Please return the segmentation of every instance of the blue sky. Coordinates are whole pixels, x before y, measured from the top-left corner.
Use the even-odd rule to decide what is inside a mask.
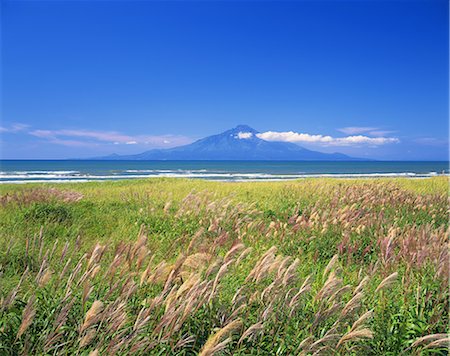
[[[222,1],[177,2],[165,1],[4,1],[2,7],[2,116],[0,127],[2,159],[87,157],[113,153],[137,153],[156,147],[172,147],[243,124],[248,124],[263,133],[267,139],[289,141],[323,152],[339,152],[376,159],[439,160],[448,158],[448,49],[448,2],[444,0],[404,1],[246,1]]]

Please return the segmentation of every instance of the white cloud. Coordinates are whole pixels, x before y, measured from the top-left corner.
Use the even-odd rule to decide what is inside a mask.
[[[384,130],[377,127],[361,127],[355,126],[353,127],[346,127],[337,129],[337,131],[339,131],[348,135],[359,135],[364,133],[365,134],[370,136],[379,137],[384,137],[391,134],[395,133],[397,131],[388,130]]]
[[[28,127],[29,129],[29,125],[18,123],[14,123],[8,127],[0,126],[0,132],[16,133],[19,132],[26,130]]]
[[[367,133],[370,134],[371,136],[382,137],[395,133],[397,131],[385,130],[374,130]]]
[[[252,137],[253,135],[253,133],[249,132],[239,132],[236,137],[236,138],[241,139],[248,139]]]
[[[370,131],[377,130],[379,129],[375,127],[360,127],[354,126],[356,127],[347,127],[336,129],[339,131],[348,135],[353,135],[357,134],[366,133]]]
[[[389,137],[371,137],[358,135],[343,137],[336,137],[320,135],[312,135],[304,133],[297,133],[292,131],[286,132],[279,132],[270,131],[258,134],[255,136],[267,141],[279,141],[295,143],[304,143],[319,144],[329,146],[347,146],[367,144],[376,146],[391,143],[396,143],[400,141],[397,138]]]
[[[138,135],[132,136],[113,131],[101,131],[85,130],[81,129],[77,130],[69,130],[65,129],[61,130],[46,130],[36,129],[28,132],[30,135],[48,140],[49,142],[58,144],[73,143],[77,146],[79,142],[84,142],[87,144],[98,144],[103,143],[118,145],[124,144],[125,145],[148,145],[156,147],[162,147],[171,144],[171,146],[176,146],[186,144],[193,141],[189,138],[184,136],[170,135]],[[77,138],[76,144],[71,138]]]
[[[61,130],[36,130],[30,131],[31,135],[42,138],[61,137],[70,137],[87,138],[105,142],[113,142],[126,143],[133,140],[131,136],[121,134],[116,132],[111,131],[101,132],[103,131],[80,130],[68,130],[65,129]]]

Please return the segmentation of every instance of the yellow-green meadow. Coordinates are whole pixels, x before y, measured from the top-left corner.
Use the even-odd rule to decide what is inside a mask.
[[[161,355],[293,355],[347,355],[448,354],[448,254],[448,177],[422,179],[306,179],[297,181],[232,183],[163,178],[129,181],[47,184],[0,185],[0,354],[54,355],[59,354],[106,355],[142,354]]]

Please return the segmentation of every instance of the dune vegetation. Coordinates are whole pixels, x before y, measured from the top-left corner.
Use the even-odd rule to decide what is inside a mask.
[[[121,355],[128,354],[174,355],[345,355],[448,354],[449,207],[447,178],[437,177],[428,179],[373,179],[355,180],[309,179],[285,182],[226,183],[175,179],[49,184],[0,185],[0,355],[39,354]]]

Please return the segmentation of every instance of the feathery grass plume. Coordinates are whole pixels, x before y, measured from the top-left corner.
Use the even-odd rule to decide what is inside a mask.
[[[69,246],[69,241],[66,241],[66,242],[62,250],[60,258],[60,263],[63,261],[67,253]]]
[[[219,353],[219,352],[224,350],[227,345],[232,342],[232,338],[230,337],[228,337],[228,338],[214,346],[210,351],[209,355],[213,355]],[[202,355],[200,354],[199,354],[200,356]]]
[[[188,291],[199,284],[201,280],[200,276],[199,275],[194,273],[186,280],[184,282],[177,290],[175,298],[178,299],[184,293]]]
[[[95,338],[97,334],[97,329],[93,328],[90,328],[80,340],[79,344],[80,348],[83,348],[89,345]]]
[[[326,310],[319,309],[319,310],[315,315],[315,317],[313,323],[311,326],[312,330],[324,320],[333,315],[339,310],[343,307],[343,303],[334,301]]]
[[[39,234],[38,242],[39,248],[39,258],[37,259],[41,260],[42,256],[43,248],[44,244],[43,243],[43,234],[44,228],[45,227],[41,226]]]
[[[49,260],[51,260],[56,249],[58,243],[58,239],[56,239],[53,245],[53,247],[51,251],[49,256]]]
[[[205,272],[205,278],[207,278],[212,275],[217,273],[223,264],[223,258],[220,256],[219,256],[214,260],[212,261]]]
[[[317,350],[317,347],[323,344],[329,343],[337,341],[341,338],[341,335],[339,334],[335,334],[331,333],[324,336],[310,345],[309,347],[309,351],[313,351]]]
[[[90,283],[89,281],[85,281],[83,284],[82,300],[82,304],[83,310],[86,302],[90,295],[93,290],[93,288]]]
[[[50,350],[52,346],[58,339],[62,337],[63,333],[61,332],[61,328],[65,323],[68,317],[68,315],[76,299],[73,298],[67,302],[61,309],[56,318],[53,324],[53,331],[46,337],[44,345],[44,351],[46,352]]]
[[[286,286],[291,282],[295,279],[296,275],[296,271],[300,263],[300,261],[297,257],[292,264],[288,267],[283,277],[282,283],[285,287]]]
[[[110,277],[111,279],[114,276],[119,266],[121,266],[124,256],[121,254],[116,253],[114,257],[107,270],[106,275]]]
[[[335,254],[329,262],[324,270],[323,275],[323,277],[327,276],[328,274],[332,269],[338,260],[339,256],[338,254]]]
[[[150,258],[150,260],[148,261],[146,269],[141,273],[140,282],[140,284],[138,285],[142,286],[147,281],[150,274],[151,268],[152,268],[152,264],[154,257],[154,255],[153,254]]]
[[[273,246],[270,248],[261,256],[260,261],[265,261],[263,260],[269,256],[275,255],[276,251],[277,253],[277,247],[275,246]]]
[[[48,267],[48,262],[46,256],[47,258],[48,250],[47,252],[42,260],[38,273],[36,275],[35,279],[36,283],[40,283],[39,282],[43,275],[46,271]]]
[[[251,253],[253,249],[252,247],[249,247],[244,250],[243,250],[239,256],[236,260],[235,264],[238,265]]]
[[[358,318],[353,324],[350,330],[350,331],[354,331],[356,330],[370,318],[373,316],[373,310],[369,310]]]
[[[320,356],[328,354],[330,354],[331,351],[329,346],[326,345],[319,348],[319,349],[312,354],[312,356]]]
[[[45,272],[43,273],[38,282],[38,286],[42,288],[43,287],[49,282],[51,278],[53,273],[52,272],[50,269],[51,268],[46,268]]]
[[[150,252],[146,246],[142,246],[142,248],[141,246],[136,254],[137,255],[136,260],[136,269],[139,271],[145,259],[149,256]]]
[[[84,321],[80,329],[80,332],[82,332],[97,322],[100,319],[98,318],[103,309],[104,305],[103,304],[100,300],[95,300],[92,305],[91,307],[86,314],[85,317]]]
[[[174,331],[178,331],[181,327],[188,317],[190,315],[194,314],[200,307],[205,299],[206,289],[204,289],[199,292],[198,291],[198,295],[193,296],[184,303],[184,310],[182,309],[180,307],[180,312],[181,314],[181,310],[183,311],[181,317],[178,319],[176,328],[174,328]]]
[[[89,273],[88,278],[90,279],[94,279],[96,275],[97,275],[101,268],[101,266],[99,265],[95,265],[97,266],[93,267]]]
[[[389,287],[394,284],[397,279],[398,275],[398,272],[394,272],[383,280],[378,286],[375,291],[376,292]]]
[[[410,347],[413,348],[438,340],[444,339],[448,337],[448,334],[442,333],[438,333],[440,334],[432,334],[421,337],[416,340],[415,341]]]
[[[364,329],[359,329],[346,333],[339,341],[336,347],[338,348],[339,347],[344,344],[348,342],[358,341],[365,338],[371,339],[373,338],[373,334],[371,330],[366,328],[362,328]]]
[[[168,294],[165,298],[164,302],[166,306],[165,308],[165,312],[166,314],[171,310],[175,309],[178,301],[176,297],[176,293],[178,289],[178,285],[174,285]]]
[[[266,321],[272,313],[274,309],[274,301],[270,302],[268,306],[262,311],[261,316],[261,320]]]
[[[360,292],[365,286],[369,280],[369,277],[367,276],[365,276],[360,282],[356,288],[355,289],[353,293],[354,295]]]
[[[350,299],[346,304],[341,312],[341,317],[345,317],[346,316],[351,312],[358,308],[359,308],[361,300],[363,297],[363,293],[361,292],[359,292]]]
[[[432,342],[427,345],[424,349],[439,348],[443,348],[450,349],[450,338],[448,337],[440,339],[439,339]]]
[[[174,280],[175,270],[172,269],[169,273],[169,274],[165,282],[163,290],[161,293],[163,295],[164,295],[168,292],[170,287],[171,287],[173,280]]]
[[[157,342],[150,342],[150,338],[148,337],[143,337],[143,338],[139,340],[134,342],[129,350],[127,350],[127,353],[132,355],[137,354],[148,353],[153,347],[157,345]],[[162,337],[160,341],[162,343],[167,342],[166,338]]]
[[[330,271],[328,278],[321,289],[316,295],[315,299],[316,301],[325,299],[331,295],[335,292],[341,287],[342,281],[341,279],[337,278],[333,270],[331,273]]]
[[[270,273],[274,272],[276,269],[278,272],[278,269],[284,258],[282,255],[278,255],[272,263],[269,268],[268,271]]]
[[[329,297],[329,301],[331,301],[335,300],[340,297],[347,292],[351,290],[351,286],[349,285],[345,285],[337,290]]]
[[[265,296],[269,294],[275,286],[276,284],[275,280],[274,282],[273,282],[262,291],[260,297],[261,301],[264,301]]]
[[[260,280],[266,276],[270,268],[270,267],[275,260],[275,255],[276,247],[274,246],[271,248],[264,254],[263,255],[249,274],[246,279],[246,282],[252,279],[253,281],[258,283]]]
[[[296,290],[296,287],[291,287],[291,288],[287,290],[284,294],[284,305],[286,305],[288,300],[289,299],[291,298],[291,294]],[[279,295],[282,296],[282,295],[284,291],[285,290],[281,291],[281,289]]]
[[[65,264],[58,277],[57,284],[55,288],[57,288],[65,275],[66,275],[67,272],[70,264],[72,260],[70,259],[72,258],[68,258],[68,259]]]
[[[35,297],[33,295],[29,300],[25,308],[24,309],[22,317],[22,321],[19,328],[16,336],[16,340],[19,339],[31,324],[32,323],[36,313],[36,310],[34,306]]]
[[[169,275],[172,270],[172,265],[168,265],[166,261],[161,261],[155,268],[153,273],[149,276],[147,282],[148,284],[155,283],[157,284],[162,283],[167,280],[168,275]]]
[[[105,250],[106,246],[103,246],[98,243],[97,243],[94,248],[88,261],[86,269],[90,269],[89,268],[94,262],[98,262],[103,254]]]
[[[234,306],[239,305],[239,302],[244,300],[247,299],[245,295],[242,295],[242,293],[246,286],[244,285],[240,287],[239,287],[233,296],[231,303]]]
[[[186,336],[188,337],[184,337],[180,338],[173,348],[173,350],[175,350],[183,347],[190,344],[194,343],[196,339],[195,336]]]
[[[121,296],[124,300],[128,300],[130,297],[132,295],[137,291],[138,287],[138,286],[134,281],[134,280],[131,275],[129,279],[128,279],[126,284],[122,287],[121,292]]]
[[[392,257],[394,250],[395,244],[394,246],[393,242],[396,236],[396,232],[395,228],[393,231],[391,228],[391,230],[388,237],[383,239],[380,239],[380,248],[382,252],[382,261],[385,266],[393,256]]]
[[[229,265],[234,261],[232,260],[230,260],[222,265],[219,270],[214,280],[209,299],[209,301],[210,303],[215,294],[220,278],[225,274],[227,270]]]
[[[133,331],[136,332],[142,329],[148,322],[151,318],[151,308],[142,307],[137,317],[133,326]]]
[[[227,319],[226,321],[228,322],[235,319],[247,306],[247,304],[245,303],[243,303],[234,310]]]
[[[1,310],[5,310],[6,309],[11,305],[12,305],[22,284],[24,280],[26,275],[28,274],[29,268],[28,266],[27,266],[18,283],[13,289],[8,296],[8,297],[5,298],[1,304]]]
[[[86,258],[86,254],[84,254],[80,259],[75,267],[72,271],[67,280],[66,285],[66,294],[68,294],[72,286],[72,284],[75,279],[75,278],[81,270],[82,266],[83,263]]]
[[[282,278],[285,273],[287,268],[287,264],[291,261],[292,258],[289,256],[287,256],[282,259],[281,263],[279,263],[277,272],[276,279],[278,280],[282,279]]]
[[[223,349],[228,343],[232,341],[232,339],[228,337],[241,328],[243,324],[240,319],[236,319],[225,326],[209,337],[200,352],[198,356],[210,356],[221,349]],[[219,344],[221,346],[218,348]]]
[[[336,334],[338,333],[339,325],[340,327],[339,322],[339,320],[336,320],[334,324],[328,329],[324,336],[327,336],[332,334]]]
[[[238,346],[240,346],[245,339],[247,339],[251,340],[259,333],[264,329],[264,324],[261,322],[257,322],[249,327],[242,335],[238,342]]]
[[[312,336],[308,336],[308,337],[302,340],[295,352],[297,354],[302,350],[309,350],[309,348],[313,341],[314,340]],[[303,352],[299,354],[301,355],[305,354]]]
[[[115,334],[126,322],[128,318],[126,310],[125,311],[126,303],[124,302],[120,302],[119,303],[117,299],[110,308],[108,305],[108,310],[104,313],[107,317],[105,322],[107,323],[106,332],[109,335]]]
[[[228,262],[231,259],[241,250],[245,249],[245,245],[242,243],[238,243],[232,247],[226,254],[224,258],[224,262]]]
[[[172,205],[172,201],[170,200],[168,200],[165,204],[163,208],[164,213],[167,214],[168,214],[170,209]]]
[[[99,352],[98,349],[95,349],[91,351],[88,356],[99,356]]]
[[[93,272],[99,265],[95,263],[90,268],[86,269],[84,273],[82,275],[78,280],[76,284],[76,287],[78,287],[82,285],[86,280],[90,279],[90,277]]]
[[[144,233],[144,227],[145,226],[141,225],[140,230],[138,234],[138,238],[132,247],[130,253],[130,260],[134,260],[140,251],[147,243],[148,238],[147,237]]]
[[[205,227],[201,227],[195,234],[191,240],[188,246],[186,253],[189,254],[191,253],[194,248],[198,245],[200,239],[203,235],[205,231]]]
[[[212,259],[212,255],[204,252],[200,253],[201,252],[193,254],[187,256],[182,265],[182,270],[187,270],[185,269],[197,271],[202,270],[206,267],[206,266],[211,260]]]
[[[293,296],[288,305],[289,305],[290,308],[294,308],[298,303],[299,299],[301,296],[301,295],[305,293],[311,289],[311,285],[310,282],[311,276],[309,275],[304,281],[298,292]]]

